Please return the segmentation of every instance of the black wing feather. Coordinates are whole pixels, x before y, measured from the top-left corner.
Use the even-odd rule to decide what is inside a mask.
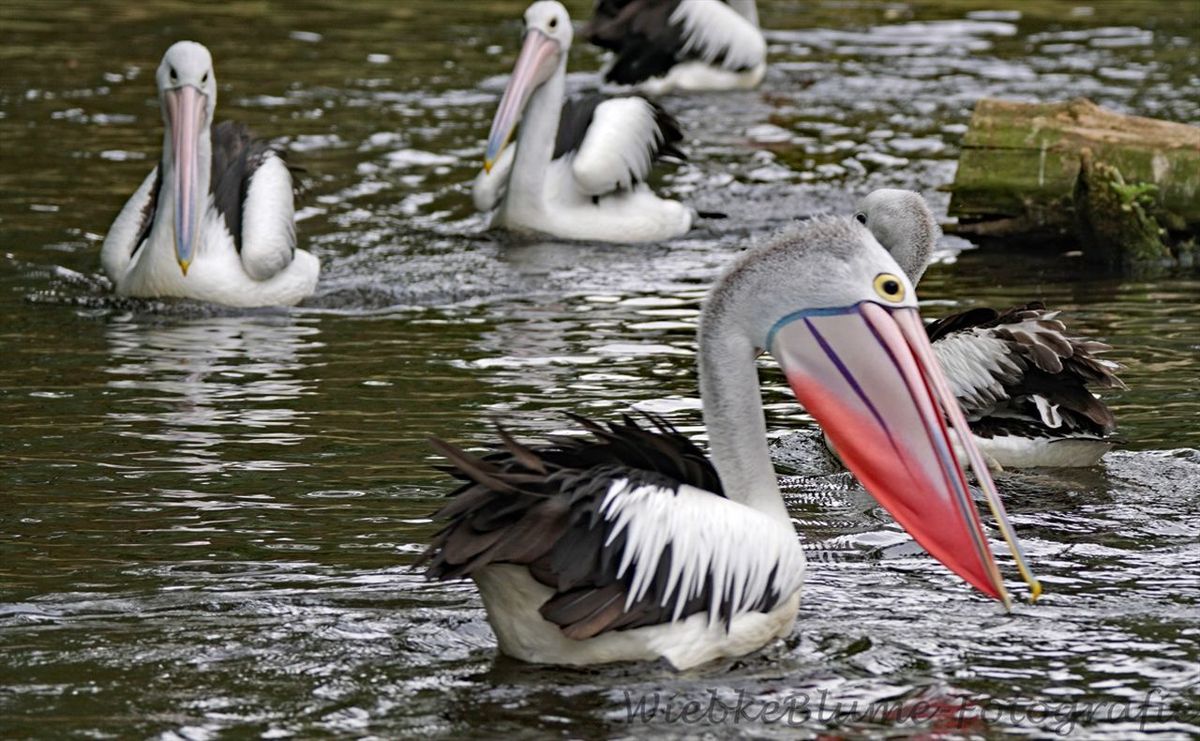
[[[593,121],[596,109],[612,97],[602,94],[595,93],[571,98],[564,103],[557,132],[553,157],[556,159],[578,150],[586,137],[588,129]],[[679,147],[684,137],[678,120],[654,101],[646,101],[653,107],[655,122],[660,133],[660,139],[652,143],[652,159],[657,161],[667,157],[686,161],[686,155]]]
[[[163,183],[163,166],[161,161],[156,169],[155,179],[152,186],[147,203],[143,206],[138,234],[131,255],[135,254],[148,238],[153,227]]]
[[[1062,322],[1049,317],[1043,302],[1030,302],[1001,312],[988,308],[975,308],[939,319],[925,326],[930,342],[936,342],[959,332],[973,330],[990,330],[992,336],[1007,343],[1012,358],[1023,369],[1019,376],[999,378],[1010,398],[1001,402],[1002,408],[971,422],[973,432],[986,437],[1003,434],[1061,437],[1076,435],[1103,437],[1110,435],[1116,428],[1116,420],[1110,409],[1092,394],[1089,386],[1100,388],[1125,388],[1124,384],[1109,366],[1096,356],[1112,348],[1103,343],[1067,336]],[[1057,406],[1064,423],[1062,428],[1050,429],[1040,422],[1040,414],[1033,399],[1036,394]],[[1032,321],[1039,329],[1031,333],[1017,326]]]
[[[665,74],[681,60],[685,41],[680,27],[670,22],[670,16],[678,5],[678,0],[603,0],[597,4],[593,17],[585,27],[583,34],[591,43],[616,53],[613,64],[605,74],[605,82],[621,85],[633,85]]]
[[[701,58],[698,53],[688,50],[683,25],[669,20],[679,4],[679,0],[600,0],[596,5],[594,15],[582,32],[591,43],[615,53],[613,64],[605,74],[605,81],[616,85],[634,85],[666,74],[671,68],[684,61]],[[722,53],[710,61],[721,66],[727,58]]]
[[[503,432],[501,448],[478,458],[439,441],[434,445],[452,461],[464,483],[434,518],[447,521],[422,557],[428,579],[442,580],[471,576],[476,569],[500,562],[527,566],[532,576],[556,592],[540,609],[542,616],[560,626],[570,638],[585,639],[610,630],[620,630],[671,622],[675,606],[664,592],[673,556],[668,546],[660,558],[659,577],[645,596],[626,608],[633,574],[617,575],[626,540],[623,530],[606,547],[614,527],[601,515],[600,506],[614,480],[624,480],[676,491],[685,484],[724,496],[718,475],[702,451],[659,416],[644,415],[654,429],[647,429],[630,417],[604,425],[579,417],[572,418],[592,434],[592,438],[563,438],[546,446],[524,446]],[[682,616],[707,611],[711,598],[711,584],[685,604]],[[767,611],[779,603],[779,593],[764,594],[757,608]],[[732,604],[721,604],[719,616],[728,623],[732,618]]]
[[[601,94],[591,94],[570,98],[564,103],[557,132],[553,158],[556,159],[579,149],[593,120],[596,108],[608,98]]]
[[[210,188],[218,212],[222,215],[240,253],[242,246],[242,215],[252,176],[269,157],[275,156],[286,160],[285,153],[273,147],[266,141],[255,137],[247,127],[239,122],[223,121],[212,129],[212,168]]]

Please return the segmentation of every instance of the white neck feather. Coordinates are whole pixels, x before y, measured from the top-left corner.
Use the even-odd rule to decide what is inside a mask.
[[[547,169],[552,159],[565,95],[565,77],[566,57],[565,53],[556,72],[532,94],[521,122],[513,168],[508,185],[509,199],[517,202],[541,204]]]

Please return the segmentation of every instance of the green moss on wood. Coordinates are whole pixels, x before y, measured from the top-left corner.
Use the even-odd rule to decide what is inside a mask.
[[[1127,183],[1119,169],[1107,163],[1094,161],[1090,150],[1084,149],[1081,158],[1081,173],[1074,194],[1075,212],[1081,236],[1109,262],[1129,265],[1162,263],[1170,260],[1171,254],[1164,242],[1166,232],[1153,216],[1157,186],[1149,183]]]
[[[1121,256],[1119,262],[1161,258],[1150,237],[1153,233],[1161,247],[1165,232],[1186,237],[1200,235],[1200,127],[1118,114],[1081,99],[1067,103],[1033,104],[984,99],[977,104],[964,144],[952,193],[949,215],[959,217],[967,233],[979,221],[979,233],[1038,238],[1074,233],[1088,249],[1094,232],[1104,244],[1098,248],[1108,259],[1116,248],[1113,239],[1133,239],[1128,255]],[[1080,212],[1081,153],[1087,151],[1093,162],[1111,168],[1104,186],[1094,183],[1105,195],[1093,194],[1087,219]],[[1096,211],[1102,206],[1116,209],[1110,231],[1097,229],[1083,233],[1080,224],[1104,221]]]

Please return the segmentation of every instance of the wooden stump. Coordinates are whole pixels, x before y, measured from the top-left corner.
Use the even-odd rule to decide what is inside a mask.
[[[965,139],[953,188],[949,214],[960,219],[956,231],[968,235],[1078,242],[1092,257],[1127,264],[1173,258],[1180,251],[1167,249],[1200,237],[1200,128],[1160,120],[1122,115],[1102,108],[1085,99],[1053,104],[1032,104],[986,99],[977,104]]]

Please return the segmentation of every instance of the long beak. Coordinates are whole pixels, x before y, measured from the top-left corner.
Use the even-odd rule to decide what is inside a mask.
[[[799,401],[821,424],[843,461],[865,487],[928,552],[983,593],[1011,604],[970,494],[963,467],[955,454],[946,422],[954,429],[1034,601],[1042,589],[1030,572],[993,483],[959,407],[935,359],[916,308],[886,308],[870,301],[846,308],[799,312],[775,324],[768,343]]]
[[[198,183],[199,171],[199,139],[206,114],[206,100],[203,93],[189,85],[167,91],[165,96],[171,132],[171,142],[174,168],[172,184],[175,207],[175,242],[178,262],[185,277],[193,258],[194,242],[201,210],[201,199],[207,197],[207,193],[201,193]]]
[[[509,140],[533,92],[555,72],[561,53],[560,44],[537,29],[527,32],[523,46],[518,58],[510,81],[502,97],[489,134],[483,168],[489,173]]]

